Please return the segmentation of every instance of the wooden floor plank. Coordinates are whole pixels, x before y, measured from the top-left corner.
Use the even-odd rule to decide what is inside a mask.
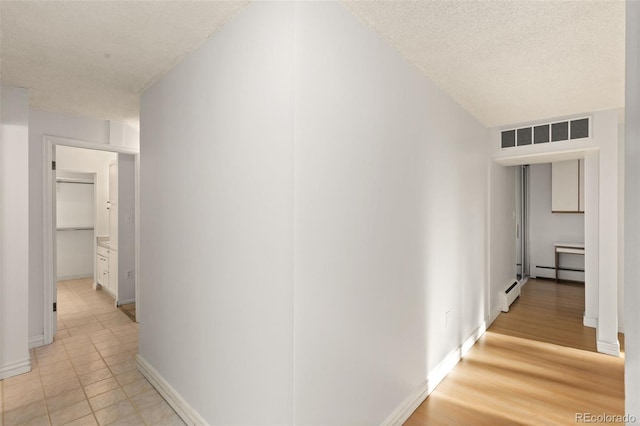
[[[522,289],[521,297],[511,306],[510,312],[501,314],[485,334],[407,421],[406,426],[431,425],[553,425],[576,424],[576,413],[624,415],[624,352],[620,358],[596,353],[595,329],[582,326],[584,306],[584,286],[579,284],[556,283],[544,280],[530,280]],[[621,348],[624,349],[624,338],[620,335]]]

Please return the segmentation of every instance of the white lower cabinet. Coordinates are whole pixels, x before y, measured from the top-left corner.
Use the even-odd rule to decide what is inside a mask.
[[[108,251],[105,247],[99,246],[97,247],[96,268],[96,283],[100,285],[105,288],[108,286],[108,271],[109,273],[108,256],[109,256]]]
[[[115,299],[117,299],[118,289],[118,259],[117,250],[101,246],[97,246],[96,271],[96,282]]]
[[[96,280],[98,284],[104,287],[108,282],[108,258],[107,258],[99,254],[97,256],[97,273]]]

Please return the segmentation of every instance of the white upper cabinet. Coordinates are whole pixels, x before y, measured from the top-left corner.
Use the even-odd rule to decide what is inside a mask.
[[[117,161],[112,161],[109,166],[109,225],[110,247],[118,250],[118,175],[118,165]]]
[[[118,204],[118,164],[116,160],[110,162],[109,167],[109,202],[113,204]]]
[[[584,160],[572,160],[552,163],[552,213],[580,213],[584,212]]]

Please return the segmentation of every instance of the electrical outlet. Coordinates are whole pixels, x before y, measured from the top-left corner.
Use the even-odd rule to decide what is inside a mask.
[[[133,278],[133,271],[129,270],[127,271],[126,272],[126,278]]]
[[[445,314],[445,328],[449,328],[450,316],[451,311],[447,311]]]

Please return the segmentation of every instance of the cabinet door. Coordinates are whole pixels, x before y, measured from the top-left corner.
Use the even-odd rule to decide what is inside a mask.
[[[118,208],[119,210],[118,201],[118,162],[112,162],[109,166],[109,199],[110,203],[109,208],[109,234],[110,246],[116,250],[118,249]]]
[[[118,249],[118,204],[111,204],[109,211],[109,246],[116,250]]]
[[[552,163],[552,212],[579,212],[579,160],[564,161]]]
[[[97,255],[97,282],[104,287],[108,288],[108,281],[107,277],[108,271],[108,259],[101,255]]]
[[[103,269],[102,256],[98,255],[96,257],[96,283],[101,285],[105,285],[103,283]]]
[[[109,164],[109,200],[112,204],[114,203],[118,203],[118,165],[117,161],[114,161]]]
[[[106,286],[108,286],[109,281],[108,283],[109,264],[108,257],[103,256],[102,259],[102,273],[105,287]]]

